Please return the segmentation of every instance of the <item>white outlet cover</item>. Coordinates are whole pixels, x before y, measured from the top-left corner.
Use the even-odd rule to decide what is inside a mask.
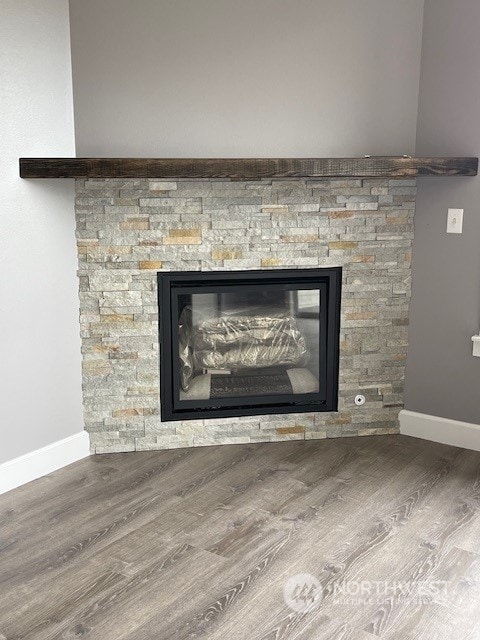
[[[463,217],[464,211],[463,209],[449,208],[447,218],[447,233],[457,234],[461,234],[463,229]]]
[[[472,336],[473,348],[473,356],[478,357],[480,357],[480,335],[474,335],[476,336]]]

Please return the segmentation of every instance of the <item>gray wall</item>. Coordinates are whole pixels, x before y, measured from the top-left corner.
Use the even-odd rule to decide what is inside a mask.
[[[480,424],[480,359],[472,356],[471,336],[479,331],[480,318],[480,178],[419,180],[413,259],[413,295],[411,309],[406,395],[406,409]],[[417,154],[460,155],[480,155],[480,47],[479,43],[480,5],[479,0],[426,0],[425,11],[418,123]],[[464,235],[446,235],[446,215],[448,207],[465,208]]]
[[[70,0],[77,155],[122,156],[329,156],[408,153],[414,151],[419,74],[423,0]]]
[[[71,180],[33,181],[19,179],[17,159],[21,156],[75,156],[67,0],[1,0],[0,5],[0,101],[1,109],[0,130],[0,393],[0,464],[82,431],[83,427],[78,299],[77,261],[74,231],[74,186]],[[0,479],[10,479],[16,472],[13,466]]]

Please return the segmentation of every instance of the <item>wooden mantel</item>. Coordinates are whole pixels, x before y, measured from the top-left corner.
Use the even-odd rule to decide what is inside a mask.
[[[186,159],[162,158],[20,158],[20,177],[25,178],[222,178],[245,179],[276,178],[403,178],[422,176],[476,176],[478,171],[478,157],[438,157],[373,156],[356,158],[243,158],[239,159],[225,158],[208,159],[202,158]]]

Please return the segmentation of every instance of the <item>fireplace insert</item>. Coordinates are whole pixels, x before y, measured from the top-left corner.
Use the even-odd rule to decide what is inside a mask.
[[[161,412],[162,420],[194,419],[276,413],[333,411],[337,409],[338,387],[341,267],[329,268],[248,271],[180,272],[158,272],[159,333],[160,337]]]

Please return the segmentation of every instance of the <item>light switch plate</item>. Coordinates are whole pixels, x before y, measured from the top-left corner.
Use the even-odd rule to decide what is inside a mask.
[[[459,209],[449,208],[447,218],[447,233],[461,234],[463,229],[463,217],[464,209]]]

